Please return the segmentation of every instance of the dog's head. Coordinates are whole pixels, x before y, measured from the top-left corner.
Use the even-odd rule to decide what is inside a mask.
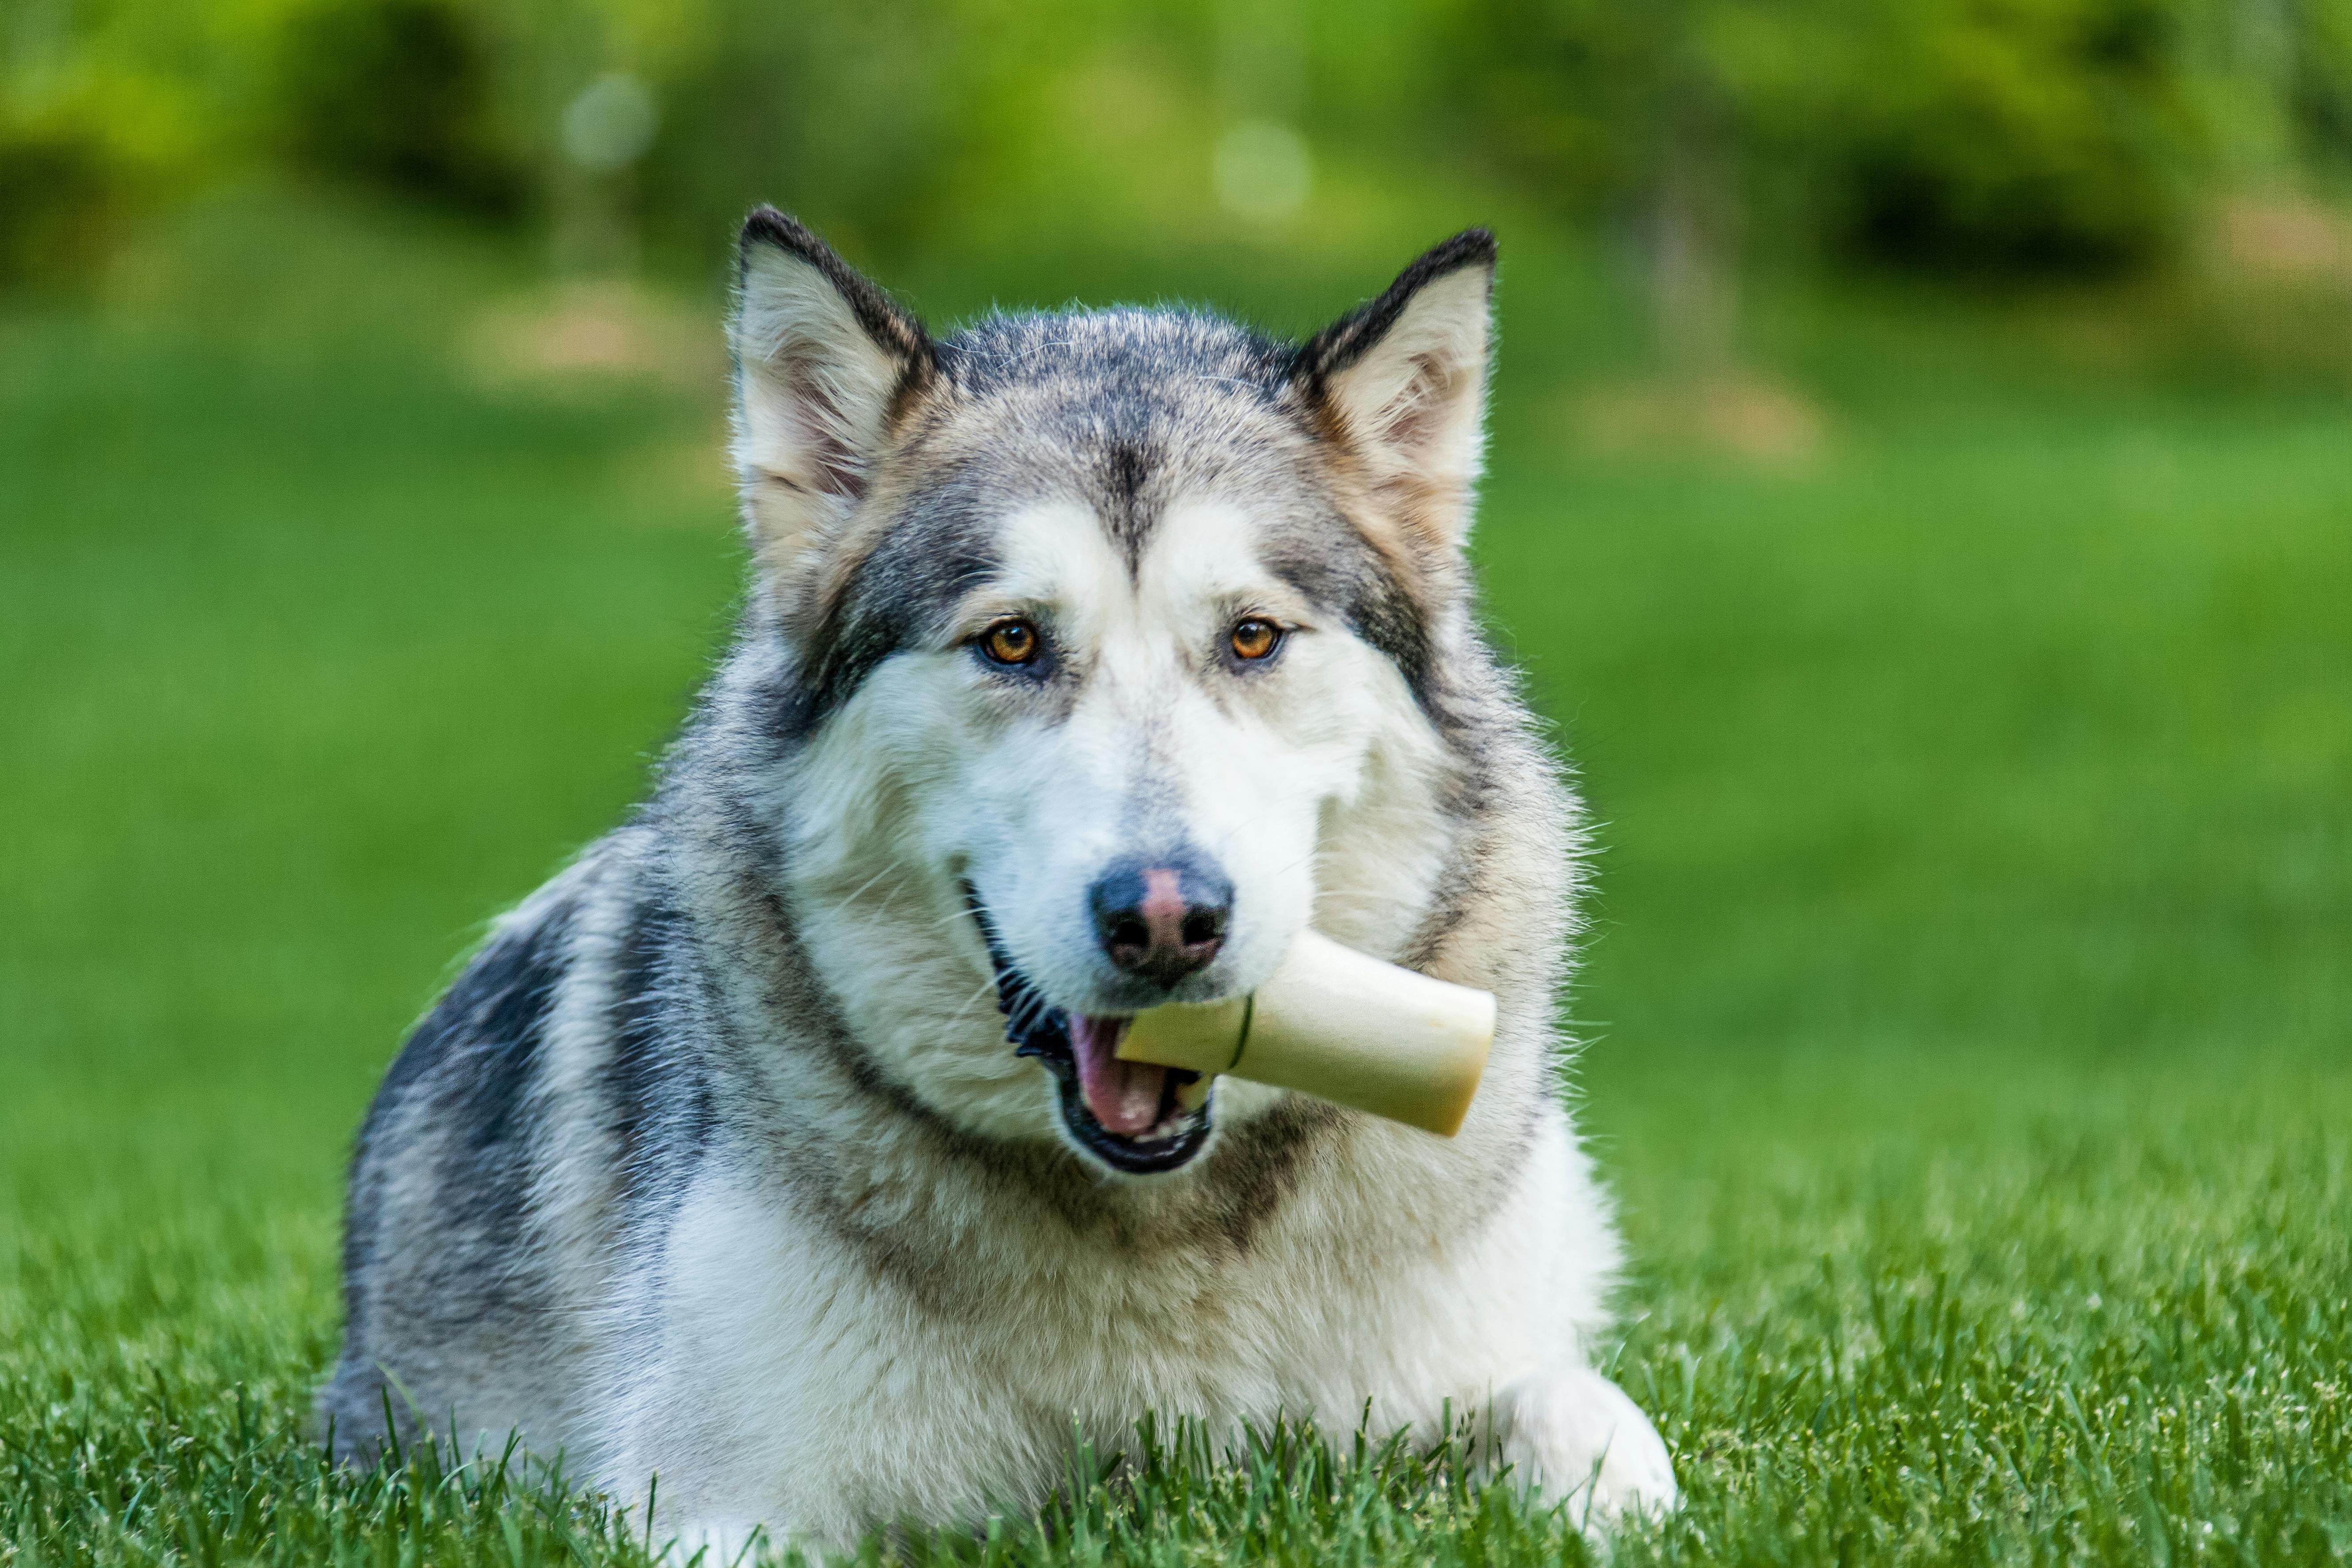
[[[1438,805],[1450,773],[1436,662],[1466,617],[1460,551],[1481,456],[1494,244],[1475,230],[1425,254],[1378,299],[1301,345],[1282,344],[1202,313],[1129,310],[993,319],[940,341],[791,218],[762,209],[744,227],[733,344],[739,373],[734,452],[760,576],[754,624],[777,643],[786,692],[775,721],[793,747],[783,794],[803,931],[865,1041],[900,1086],[971,1131],[1034,1137],[1049,1116],[1081,1151],[1127,1173],[1173,1170],[1202,1151],[1216,1117],[1247,1115],[1272,1095],[1226,1091],[1213,1110],[1188,1075],[1115,1058],[1125,1019],[1159,1003],[1228,997],[1261,984],[1311,919],[1371,950],[1400,948],[1423,915],[1447,849]],[[991,1000],[1005,1008],[1013,1039],[1053,1070],[1054,1096],[1002,1041]]]

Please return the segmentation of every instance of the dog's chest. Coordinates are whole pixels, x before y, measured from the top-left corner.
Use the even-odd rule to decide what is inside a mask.
[[[801,1418],[870,1418],[877,1404],[905,1403],[910,1418],[960,1409],[989,1422],[1067,1435],[1072,1420],[1118,1436],[1144,1411],[1224,1419],[1316,1409],[1352,1411],[1366,1394],[1399,1383],[1394,1346],[1421,1339],[1398,1319],[1415,1315],[1427,1282],[1411,1262],[1360,1249],[1345,1258],[1276,1226],[1261,1230],[1246,1248],[1204,1239],[1160,1249],[1128,1239],[1065,1232],[1044,1221],[965,1224],[955,1249],[912,1246],[892,1227],[845,1233],[761,1193],[714,1185],[698,1192],[681,1210],[671,1240],[663,1337],[673,1373],[726,1398],[789,1405]]]

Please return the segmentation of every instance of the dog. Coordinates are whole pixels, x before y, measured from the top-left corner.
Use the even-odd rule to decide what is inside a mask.
[[[762,207],[740,232],[732,452],[754,568],[741,623],[637,813],[507,917],[404,1046],[367,1113],[349,1173],[342,1353],[319,1403],[337,1455],[365,1464],[388,1439],[518,1442],[614,1498],[659,1503],[664,1535],[731,1551],[753,1538],[837,1550],[884,1529],[1041,1503],[1067,1475],[1074,1443],[1127,1451],[1147,1413],[1221,1431],[1299,1416],[1435,1437],[1475,1411],[1493,1462],[1596,1525],[1675,1503],[1672,1461],[1652,1424],[1599,1370],[1621,1251],[1609,1205],[1562,1104],[1556,1017],[1580,872],[1579,807],[1476,620],[1465,547],[1483,453],[1495,241],[1473,229],[1430,249],[1376,299],[1302,343],[1279,342],[1208,312],[1142,308],[995,316],[940,338],[793,219]],[[1487,1075],[1452,1140],[1253,1083],[1118,1060],[1118,1032],[1139,1009],[1250,992],[1308,925],[1366,952],[1496,994],[1499,1018]]]

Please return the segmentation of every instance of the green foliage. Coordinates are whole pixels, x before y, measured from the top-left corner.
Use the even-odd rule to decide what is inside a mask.
[[[164,57],[172,27],[148,28],[105,7],[68,5],[65,0],[26,0],[0,13],[0,289],[12,283],[74,281],[92,276],[131,215],[173,182],[185,176],[212,149],[210,114],[194,80],[168,68]]]
[[[1674,132],[1694,129],[1688,121],[1713,113],[1716,86],[1693,53],[1694,8],[1685,5],[1622,5],[1601,0],[1496,0],[1493,5],[1463,6],[1460,25],[1447,38],[1454,76],[1451,94],[1475,107],[1470,116],[1502,164],[1571,210],[1638,202],[1652,194]]]
[[[110,223],[122,201],[124,178],[112,148],[89,127],[54,121],[0,127],[0,212],[6,215],[5,227],[0,227],[0,283],[68,275],[93,267],[102,256]]]
[[[1650,203],[1685,163],[1748,210],[1748,226],[1765,235],[1809,235],[1811,247],[1909,267],[2040,270],[2108,268],[2148,259],[2170,241],[2202,173],[2203,136],[2186,101],[2192,63],[2182,45],[2187,0],[1932,0],[1899,6],[1823,0],[1767,9],[1737,0],[1627,7],[1580,0],[1500,0],[1467,12],[1465,94],[1482,106],[1490,139],[1509,163],[1570,203]]]
[[[1865,255],[1916,266],[1988,265],[2033,270],[2111,267],[2148,259],[2173,239],[2199,175],[2202,142],[2187,110],[2179,0],[1943,0],[1940,4],[1883,9],[1891,37],[1864,54],[1846,103],[1821,106],[1845,132],[1824,154],[1837,174],[1838,236]]]
[[[395,191],[457,206],[494,213],[512,209],[520,195],[522,174],[497,137],[489,48],[474,16],[451,0],[332,0],[294,12],[284,26],[274,62],[276,109],[286,143],[298,160],[326,172],[377,183]]]
[[[829,222],[844,243],[903,255],[939,232],[959,174],[1002,173],[964,169],[970,141],[986,131],[981,108],[1004,62],[1005,41],[986,33],[1023,34],[1037,24],[1017,8],[987,17],[940,0],[877,0],[875,4],[784,10],[733,4],[714,8],[699,36],[663,82],[667,124],[647,164],[647,208],[655,227],[691,254],[712,252],[709,234],[729,239],[742,213],[761,201],[778,201]]]
[[[2287,40],[2293,58],[2289,96],[2294,124],[2306,155],[2340,178],[2352,171],[2352,0],[2305,0],[2288,10],[2292,28]]]
[[[16,273],[69,266],[110,213],[268,156],[481,214],[565,214],[585,186],[560,153],[559,120],[584,86],[617,71],[650,85],[663,122],[646,161],[603,198],[635,216],[655,254],[702,268],[751,201],[780,200],[874,253],[907,261],[955,236],[1029,229],[1151,248],[1335,241],[1397,201],[1644,217],[1696,199],[1720,245],[1934,270],[2116,271],[2165,256],[2209,190],[2352,172],[2352,0],[1678,0],[1643,5],[1589,0],[1300,0],[1262,8],[1187,0],[1109,9],[1063,0],[1019,7],[965,0],[26,0],[0,23],[0,164],[26,215],[7,245]],[[1313,154],[1315,196],[1295,216],[1271,219],[1220,209],[1210,175],[1222,139],[1242,123],[1271,120],[1301,131]],[[131,120],[174,120],[167,147],[128,155],[111,124],[130,106]],[[104,84],[104,115],[57,108],[79,101],[77,80]]]

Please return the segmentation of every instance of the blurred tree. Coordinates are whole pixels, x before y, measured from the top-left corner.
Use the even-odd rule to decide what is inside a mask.
[[[763,198],[793,205],[875,258],[922,249],[948,231],[1015,238],[1025,227],[1144,247],[1331,243],[1395,218],[1391,192],[1507,187],[1573,222],[1605,217],[1643,237],[1668,353],[1695,365],[1723,356],[1734,336],[1731,279],[1762,253],[1949,271],[2126,268],[2160,256],[2206,190],[2352,175],[2352,0],[1147,0],[1115,7],[1086,0],[0,0],[0,266],[50,269],[144,195],[275,153],[312,168],[475,212],[568,222],[593,197],[625,255],[641,223],[656,253],[706,263],[745,206]],[[643,87],[650,143],[620,163],[567,149],[622,79]]]
[[[635,269],[640,253],[635,170],[660,128],[660,107],[651,89],[633,74],[613,70],[595,79],[571,100],[561,117],[559,142],[565,167],[554,183],[556,254],[560,269],[576,275],[625,275]]]
[[[101,5],[90,0],[7,0],[0,5],[0,283],[73,281],[91,274],[124,216],[215,151],[220,100],[206,101],[209,84],[187,61],[205,57],[181,24],[129,4]]]
[[[1503,168],[1568,216],[1613,216],[1638,235],[1645,257],[1661,349],[1671,368],[1685,374],[1707,374],[1733,358],[1736,330],[1731,260],[1744,194],[1738,163],[1748,128],[1737,75],[1726,69],[1716,40],[1729,7],[1717,0],[1665,0],[1633,6],[1604,0],[1492,0],[1465,6],[1450,31],[1450,94],[1476,106],[1486,142]]]
[[[122,193],[122,173],[103,138],[84,126],[53,121],[0,124],[0,284],[67,276],[96,261]]]
[[[520,161],[498,135],[490,51],[478,16],[452,0],[330,0],[293,13],[280,35],[275,75],[286,144],[298,159],[328,173],[355,177],[449,205],[498,216],[516,211],[527,189]]]
[[[868,0],[863,5],[805,5],[786,10],[753,4],[719,5],[696,47],[673,63],[665,88],[666,122],[646,160],[645,184],[652,217],[682,247],[704,253],[758,201],[796,206],[851,243],[895,247],[910,242],[938,202],[960,136],[973,132],[973,99],[987,64],[982,49],[960,59],[977,8],[933,0]]]
[[[2179,14],[2191,0],[1917,0],[1897,7],[1865,0],[1671,0],[1633,7],[1600,0],[1496,0],[1465,9],[1454,90],[1485,104],[1487,136],[1502,161],[1571,212],[1631,208],[1649,214],[1663,279],[1697,269],[1687,259],[1727,246],[1737,211],[1755,212],[1759,228],[1862,258],[1909,266],[2042,269],[2127,265],[2158,253],[2178,223],[2201,153],[2200,129],[2188,109]]]
[[[2207,156],[2207,132],[2189,110],[2184,0],[1926,0],[1842,17],[1864,46],[1847,54],[1858,69],[1838,85],[1838,102],[1804,105],[1812,114],[1834,110],[1822,159],[1832,174],[1831,237],[1856,254],[1915,267],[2045,270],[2115,269],[2158,255],[2179,233]]]
[[[2288,101],[2301,153],[2339,181],[2352,174],[2352,0],[2298,0],[2285,7],[2292,25],[2293,64],[2286,81]]]

